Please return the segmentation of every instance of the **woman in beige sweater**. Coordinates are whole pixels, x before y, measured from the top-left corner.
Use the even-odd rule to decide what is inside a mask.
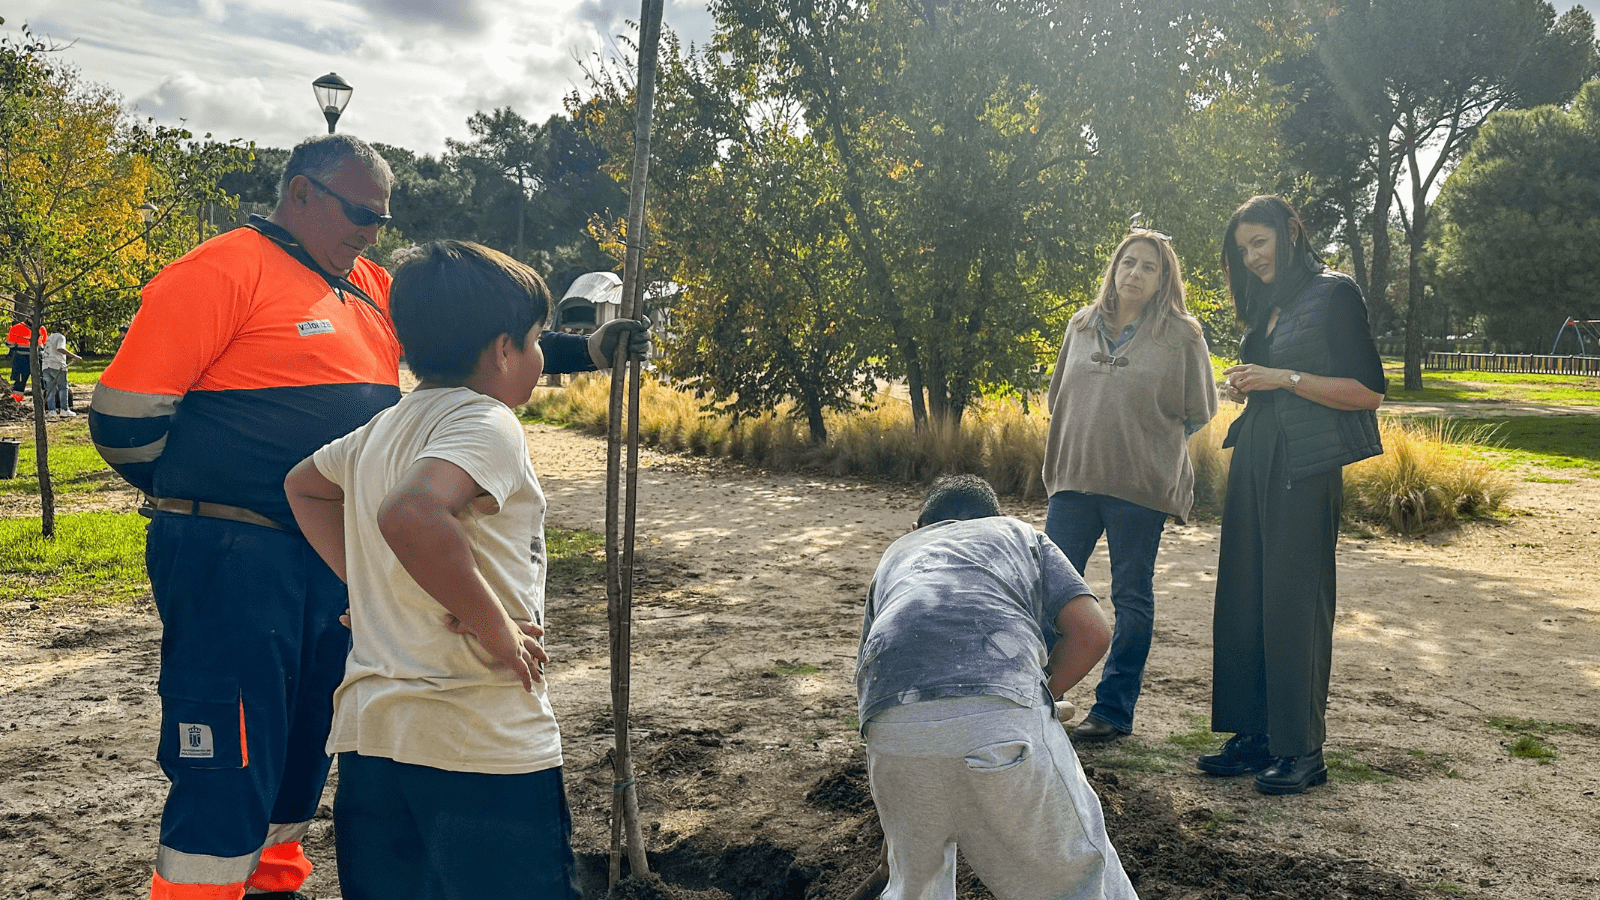
[[[1068,325],[1049,391],[1050,423],[1042,477],[1050,497],[1045,531],[1081,573],[1103,533],[1110,558],[1115,619],[1113,638],[1090,714],[1071,732],[1077,740],[1109,740],[1130,732],[1152,634],[1154,611],[1153,572],[1161,535],[1168,515],[1182,521],[1192,507],[1194,478],[1186,438],[1212,418],[1218,401],[1209,355],[1198,321],[1188,314],[1180,266],[1167,235],[1141,229],[1121,240],[1105,273],[1097,301],[1075,314]]]

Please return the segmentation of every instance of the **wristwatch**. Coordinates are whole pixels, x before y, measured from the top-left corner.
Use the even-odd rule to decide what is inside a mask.
[[[1297,371],[1293,371],[1289,377],[1289,385],[1291,392],[1297,393],[1302,377],[1301,373]]]

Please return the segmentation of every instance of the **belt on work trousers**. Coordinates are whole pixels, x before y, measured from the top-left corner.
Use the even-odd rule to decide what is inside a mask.
[[[288,531],[283,525],[255,511],[240,507],[211,502],[186,500],[170,498],[154,499],[153,508],[160,511],[179,514],[222,519],[250,524],[281,531]]]

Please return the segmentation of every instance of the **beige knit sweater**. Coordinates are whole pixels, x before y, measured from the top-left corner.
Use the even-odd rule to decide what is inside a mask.
[[[1199,427],[1216,413],[1217,394],[1207,346],[1196,323],[1171,322],[1158,340],[1148,320],[1116,354],[1129,360],[1125,368],[1091,361],[1091,355],[1103,347],[1095,327],[1080,328],[1093,314],[1091,306],[1076,313],[1068,326],[1047,396],[1051,417],[1042,475],[1048,494],[1068,490],[1104,494],[1168,513],[1183,522],[1194,502],[1194,473],[1188,453],[1184,421]]]

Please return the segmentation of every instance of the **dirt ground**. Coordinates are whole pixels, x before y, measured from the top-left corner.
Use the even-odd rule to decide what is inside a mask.
[[[1522,470],[1517,488],[1507,520],[1425,538],[1347,537],[1340,547],[1341,592],[1327,733],[1333,781],[1303,796],[1261,797],[1246,779],[1210,779],[1192,767],[1208,708],[1211,599],[1219,534],[1215,523],[1169,527],[1158,562],[1156,634],[1134,736],[1079,751],[1106,808],[1111,834],[1144,900],[1466,897],[1560,900],[1600,897],[1600,776],[1593,765],[1600,747],[1600,480],[1567,472]],[[750,900],[844,900],[876,862],[877,836],[854,719],[853,667],[864,588],[881,550],[910,527],[919,498],[911,488],[751,471],[733,465],[644,453],[639,507],[631,730],[652,867],[665,883],[625,881],[610,896]],[[159,624],[148,601],[130,610],[44,614],[26,597],[0,605],[0,898],[135,898],[147,886],[165,781],[153,759],[159,706],[155,691]],[[609,671],[603,584],[553,594],[549,601],[550,691],[563,727],[567,778],[588,897],[605,897],[611,783]],[[604,443],[569,431],[532,425],[528,432],[555,526],[600,529],[604,502]],[[326,804],[307,844],[318,868],[307,890],[318,898],[338,894]],[[1546,762],[1511,757],[1508,747],[1522,732],[1537,733],[1559,756]],[[1109,590],[1102,553],[1086,573],[1096,590]],[[1097,672],[1068,695],[1087,709]],[[1042,525],[1042,503],[1007,510]],[[988,897],[966,874],[962,898]]]

